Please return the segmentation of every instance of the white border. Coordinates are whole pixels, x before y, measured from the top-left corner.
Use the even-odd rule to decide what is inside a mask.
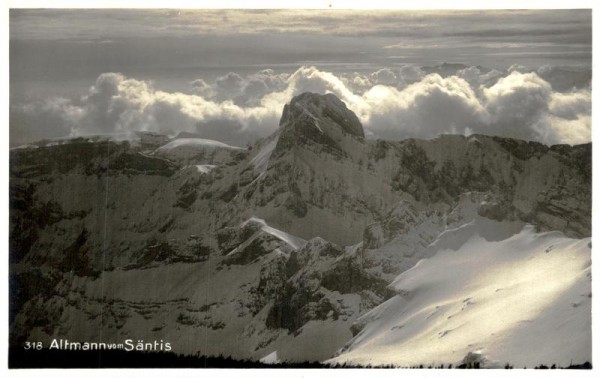
[[[161,0],[93,0],[89,1],[73,0],[8,0],[8,8],[183,8],[230,9],[411,9],[415,10],[436,9],[446,10],[451,9],[562,9],[593,8],[593,0],[550,1],[536,0],[490,0],[486,1],[466,0],[447,1],[441,0],[405,0],[401,1],[383,0],[371,0],[367,1],[353,0],[257,0],[253,1],[237,0],[223,0],[217,1],[197,0],[173,0],[169,1]]]
[[[362,377],[366,376],[393,377],[404,375],[424,377],[441,376],[448,377],[468,375],[474,376],[483,374],[490,377],[519,375],[553,377],[592,376],[599,368],[598,323],[592,318],[593,342],[593,363],[595,367],[592,371],[578,371],[486,370],[482,371],[369,369],[345,370],[338,369],[322,370],[195,369],[130,369],[62,370],[58,369],[32,370],[7,370],[8,324],[8,152],[9,134],[8,129],[9,77],[8,64],[9,8],[149,8],[266,9],[399,9],[417,10],[438,9],[579,9],[584,8],[593,10],[593,52],[595,52],[600,36],[597,29],[594,2],[590,0],[553,1],[531,0],[526,1],[508,0],[469,1],[415,0],[394,1],[376,0],[363,1],[345,0],[294,0],[290,1],[262,0],[249,1],[239,0],[202,1],[180,0],[104,0],[98,1],[56,0],[51,2],[38,0],[7,0],[0,26],[3,36],[0,43],[3,61],[0,83],[2,87],[0,94],[3,105],[1,132],[3,143],[0,180],[1,206],[5,211],[0,218],[1,251],[3,256],[0,262],[2,277],[0,281],[0,299],[2,304],[0,312],[0,370],[11,376],[41,376],[48,377],[81,376],[104,377],[109,374],[156,377],[174,374],[219,377],[229,377],[243,375],[247,377],[281,376],[292,377],[318,376],[329,377]],[[600,210],[598,203],[600,164],[596,147],[593,147],[593,188],[592,219],[596,220]],[[593,287],[592,312],[597,315],[600,311],[596,296],[599,286],[595,277],[598,267],[596,262],[592,266],[593,276],[592,281]],[[593,87],[600,88],[598,64],[593,53]],[[596,115],[597,89],[592,91],[593,114]],[[592,240],[597,244],[597,227],[593,227]],[[594,115],[592,125],[592,141],[596,128]],[[593,249],[592,260],[596,254]]]

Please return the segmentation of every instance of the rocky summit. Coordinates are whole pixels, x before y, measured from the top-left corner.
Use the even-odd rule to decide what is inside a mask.
[[[521,358],[520,348],[538,351],[525,364],[590,361],[591,347],[586,335],[590,330],[591,144],[548,146],[535,142],[480,135],[442,135],[433,140],[367,140],[360,120],[333,94],[303,93],[285,105],[278,131],[246,149],[188,135],[173,139],[154,135],[120,142],[98,137],[39,143],[10,151],[10,344],[17,347],[26,340],[121,341],[127,339],[169,341],[175,353],[228,356],[258,360],[271,355],[270,361],[321,361],[412,366],[433,361],[456,364],[475,353],[482,365],[493,366]],[[532,340],[572,345],[557,355],[531,345]],[[503,321],[494,321],[504,308],[511,308]],[[435,356],[425,352],[431,343],[436,343]]]

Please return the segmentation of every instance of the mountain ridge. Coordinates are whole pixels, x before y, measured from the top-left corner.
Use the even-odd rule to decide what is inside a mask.
[[[224,354],[257,360],[276,351],[279,359],[287,361],[322,360],[330,358],[362,330],[354,322],[376,307],[402,294],[388,287],[397,276],[417,266],[418,261],[437,257],[445,231],[462,227],[472,231],[472,222],[482,227],[455,240],[457,251],[473,237],[489,238],[491,225],[500,225],[508,231],[494,238],[505,240],[532,223],[534,233],[557,230],[571,238],[583,239],[591,235],[591,144],[546,146],[540,143],[482,135],[444,135],[431,140],[366,140],[358,118],[335,96],[309,93],[296,97],[284,108],[279,130],[245,149],[176,138],[186,149],[157,147],[165,139],[154,135],[146,145],[82,138],[56,145],[10,150],[10,239],[11,289],[15,294],[10,305],[11,346],[33,337],[67,336],[72,339],[147,335],[181,341],[175,350],[182,353]],[[582,262],[588,249],[580,248]]]

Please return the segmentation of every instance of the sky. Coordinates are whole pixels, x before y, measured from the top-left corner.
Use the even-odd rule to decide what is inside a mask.
[[[369,137],[398,140],[410,137],[432,138],[442,133],[483,133],[552,143],[584,143],[591,140],[591,59],[592,27],[591,10],[424,11],[312,10],[150,10],[105,9],[101,10],[13,9],[9,13],[10,41],[10,145],[16,146],[37,140],[96,134],[120,134],[143,130],[159,132],[174,136],[183,131],[241,146],[276,131],[284,104],[294,96],[305,91],[336,94],[358,115]],[[445,61],[462,65],[442,65]]]

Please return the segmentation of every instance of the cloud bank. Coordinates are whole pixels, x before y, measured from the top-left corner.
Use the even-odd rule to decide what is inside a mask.
[[[333,93],[342,99],[360,118],[369,137],[398,140],[412,137],[431,138],[443,133],[471,134],[478,133],[541,141],[548,144],[564,143],[573,144],[589,142],[591,138],[591,91],[589,84],[570,87],[564,84],[559,92],[551,84],[554,75],[564,81],[565,71],[545,67],[529,72],[525,67],[513,66],[507,71],[486,71],[476,67],[467,67],[449,75],[434,72],[427,74],[419,67],[409,66],[381,69],[371,73],[332,73],[310,66],[304,66],[292,73],[278,73],[269,69],[244,76],[231,72],[209,83],[202,78],[191,81],[188,92],[168,92],[155,88],[152,83],[115,73],[102,73],[84,96],[75,100],[52,98],[42,102],[12,105],[11,110],[11,141],[64,136],[123,133],[142,130],[164,133],[173,136],[182,131],[195,132],[205,137],[240,145],[268,135],[277,129],[283,106],[294,96],[304,92]]]

